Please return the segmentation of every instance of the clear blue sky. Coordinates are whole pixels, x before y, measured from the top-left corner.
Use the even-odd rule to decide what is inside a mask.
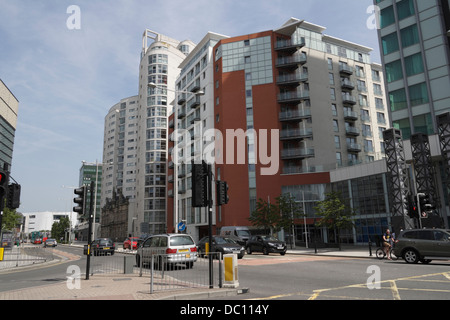
[[[142,34],[146,28],[180,40],[189,39],[198,43],[208,31],[230,36],[236,36],[278,28],[291,17],[302,19],[326,27],[326,34],[373,48],[372,62],[380,62],[376,30],[367,28],[367,21],[371,15],[366,10],[373,4],[372,0],[199,0],[116,0],[112,1],[98,0],[83,1],[69,0],[0,0],[0,77],[19,100],[19,111],[12,166],[12,177],[22,185],[21,206],[18,211],[23,212],[52,211],[72,211],[73,191],[62,186],[78,186],[79,172],[82,160],[93,162],[102,160],[104,118],[109,109],[121,99],[137,94],[140,51],[142,44]],[[72,14],[66,12],[70,5],[77,5],[81,10],[80,30],[70,30],[66,24]]]

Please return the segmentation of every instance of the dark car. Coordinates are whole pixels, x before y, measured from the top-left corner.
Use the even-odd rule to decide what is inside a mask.
[[[242,245],[238,243],[233,239],[229,237],[217,236],[212,236],[212,245],[210,251],[213,252],[219,252],[223,254],[237,254],[237,256],[240,260],[245,254],[245,249]],[[197,243],[198,251],[199,256],[204,256],[206,252],[206,245],[209,241],[209,236],[206,236]]]
[[[106,254],[114,255],[115,249],[115,245],[113,241],[109,238],[100,238],[93,241],[91,247],[92,252],[94,256],[101,255],[108,255]]]
[[[287,248],[286,243],[277,239],[272,236],[268,235],[255,235],[250,238],[247,243],[247,254],[251,254],[254,252],[261,252],[266,255],[270,253],[280,253],[281,255],[285,255]]]
[[[395,254],[402,257],[407,263],[417,263],[419,262],[428,263],[432,261],[432,259],[445,260],[450,260],[450,234],[449,230],[441,229],[411,229],[402,231],[397,239],[398,241],[394,247]]]

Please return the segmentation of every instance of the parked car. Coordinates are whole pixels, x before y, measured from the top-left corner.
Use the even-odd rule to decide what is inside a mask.
[[[272,236],[268,235],[256,235],[251,237],[247,243],[247,254],[251,254],[254,252],[261,252],[266,255],[270,253],[280,253],[281,255],[285,255],[287,248],[286,243],[277,239]]]
[[[141,263],[146,264],[151,263],[152,255],[154,255],[154,262],[161,267],[166,267],[173,266],[177,264],[184,264],[188,268],[192,268],[195,261],[197,261],[197,248],[195,243],[191,236],[186,234],[162,234],[158,235],[154,235],[146,239],[138,249],[136,255],[136,262],[139,267]]]
[[[402,231],[397,239],[398,241],[394,247],[395,253],[403,258],[408,263],[417,263],[419,262],[428,263],[432,261],[432,259],[450,260],[450,231],[442,229],[411,229]]]
[[[101,255],[108,255],[106,254],[114,255],[115,251],[115,245],[111,238],[100,238],[93,241],[91,246],[91,250],[94,255],[94,256]]]
[[[223,236],[234,239],[236,242],[240,244],[245,246],[248,240],[250,239],[251,235],[249,228],[245,226],[225,226],[220,229],[220,235]]]
[[[138,246],[141,241],[142,240],[138,237],[129,237],[125,239],[123,243],[123,250],[133,248],[130,250],[136,250]]]
[[[220,236],[214,235],[216,236],[212,236],[212,245],[209,252],[219,252],[223,254],[237,254],[237,256],[240,260],[245,254],[245,247],[237,243],[234,239],[227,237]],[[206,252],[206,245],[209,241],[209,236],[206,236],[197,243],[197,247],[198,253],[200,257],[204,256]]]
[[[44,243],[44,247],[55,247],[57,246],[57,242],[56,239],[47,239]]]

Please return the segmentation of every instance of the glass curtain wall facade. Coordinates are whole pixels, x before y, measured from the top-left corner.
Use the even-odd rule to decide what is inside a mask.
[[[449,0],[431,0],[427,1],[415,0],[374,0],[375,4],[379,6],[380,12],[380,23],[379,36],[382,59],[385,68],[386,84],[393,127],[401,130],[403,138],[408,140],[413,133],[437,134],[435,115],[450,111],[450,69],[449,48],[447,32],[450,28]]]

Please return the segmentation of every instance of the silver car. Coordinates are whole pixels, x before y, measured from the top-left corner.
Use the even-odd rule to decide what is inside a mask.
[[[186,234],[161,234],[152,236],[144,241],[137,251],[136,256],[136,262],[139,267],[141,263],[146,264],[150,264],[153,258],[154,263],[160,266],[160,267],[165,266],[167,267],[179,264],[184,264],[188,268],[192,268],[195,261],[197,261],[197,247],[192,237]]]

